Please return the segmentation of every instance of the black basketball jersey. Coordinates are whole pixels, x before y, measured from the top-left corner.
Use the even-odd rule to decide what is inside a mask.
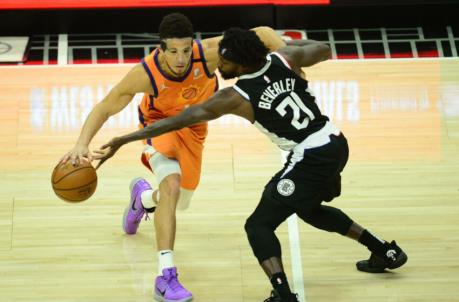
[[[254,124],[260,131],[264,133],[283,150],[291,150],[298,144],[305,140],[308,136],[324,127],[328,120],[326,116],[322,115],[315,101],[315,98],[312,93],[308,88],[308,82],[300,77],[292,70],[285,59],[279,53],[271,53],[267,58],[267,63],[263,68],[254,73],[241,76],[233,87],[239,93],[251,103],[255,116],[255,120]]]

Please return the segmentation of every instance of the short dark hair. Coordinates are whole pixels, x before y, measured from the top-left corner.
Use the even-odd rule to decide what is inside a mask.
[[[249,67],[253,67],[255,68],[260,66],[266,62],[266,57],[269,52],[269,50],[263,43],[254,31],[234,27],[227,30],[224,33],[223,39],[219,42],[219,52],[222,57],[234,63]]]
[[[184,15],[180,13],[172,13],[165,16],[162,20],[159,26],[159,35],[161,40],[172,38],[185,38],[189,37],[193,38],[194,34],[193,27],[191,21]]]

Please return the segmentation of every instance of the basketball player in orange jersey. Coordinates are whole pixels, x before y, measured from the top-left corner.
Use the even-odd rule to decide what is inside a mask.
[[[159,27],[161,45],[131,70],[90,113],[84,125],[75,147],[62,158],[62,163],[70,160],[75,164],[86,158],[92,161],[93,157],[88,148],[89,143],[108,118],[122,110],[133,98],[136,93],[145,93],[139,108],[140,127],[143,128],[165,118],[177,115],[189,106],[205,102],[218,88],[217,77],[213,74],[217,67],[219,37],[199,41],[194,39],[192,24],[183,14],[174,13],[164,17]],[[146,180],[141,178],[134,179],[130,184],[131,195],[130,202],[124,213],[123,228],[127,234],[135,234],[144,214],[155,211],[154,218],[159,262],[155,290],[155,298],[160,301],[172,302],[177,301],[183,302],[192,300],[192,294],[178,282],[176,268],[173,261],[173,252],[176,229],[176,208],[187,208],[194,190],[198,185],[200,177],[203,145],[207,132],[207,123],[201,123],[186,128],[144,141],[145,146],[141,157],[143,164],[155,173],[160,188],[154,190]],[[274,50],[286,45],[270,27],[260,27],[253,29],[269,49]]]

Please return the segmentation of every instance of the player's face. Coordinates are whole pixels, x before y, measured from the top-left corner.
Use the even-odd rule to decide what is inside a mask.
[[[175,74],[180,75],[184,74],[188,67],[191,61],[192,49],[192,38],[190,37],[188,38],[174,38],[164,39],[167,47],[164,51],[165,58],[167,63],[169,67]]]
[[[218,69],[223,79],[229,79],[237,77],[241,75],[240,70],[240,65],[234,63],[230,61],[226,60],[220,56],[219,55],[218,68]]]

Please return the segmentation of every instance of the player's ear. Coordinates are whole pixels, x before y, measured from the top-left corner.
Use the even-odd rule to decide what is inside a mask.
[[[167,43],[163,40],[161,40],[160,43],[160,50],[165,51],[167,48]]]

